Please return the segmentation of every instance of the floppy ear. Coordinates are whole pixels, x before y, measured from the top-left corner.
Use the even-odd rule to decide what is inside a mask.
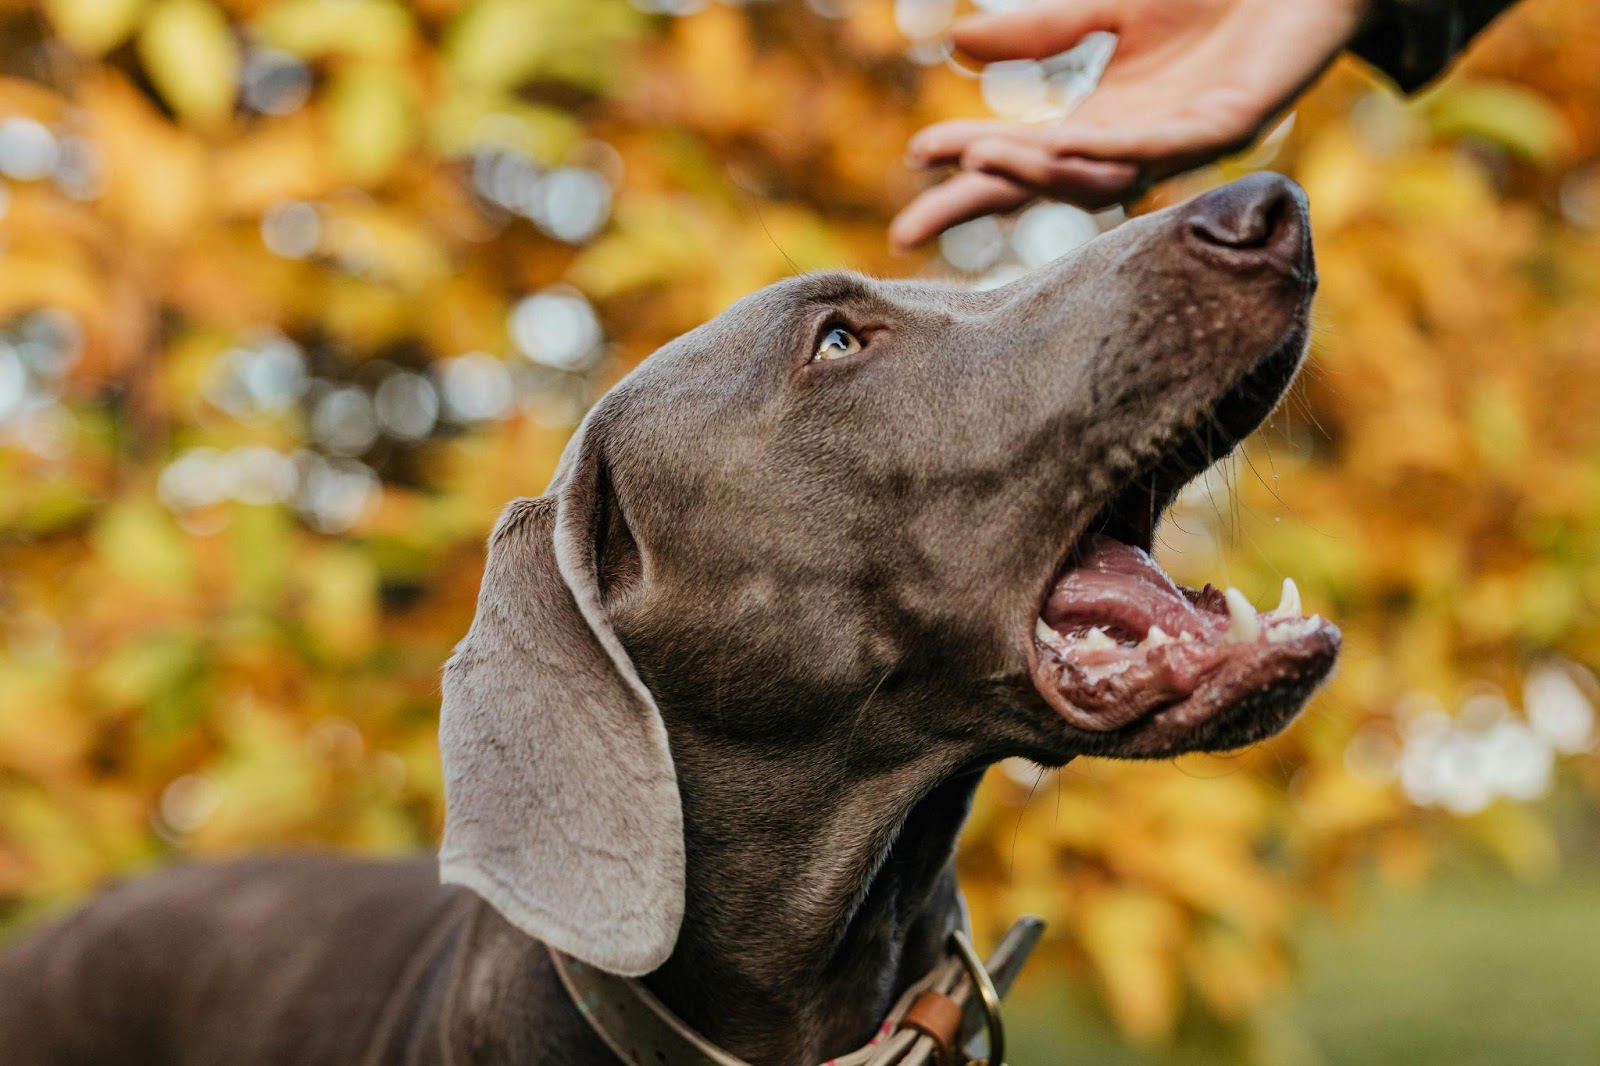
[[[519,930],[603,970],[634,977],[656,969],[672,952],[683,916],[685,860],[680,799],[662,718],[602,611],[596,577],[595,534],[600,511],[596,467],[579,456],[552,494],[510,503],[495,526],[473,625],[446,667],[440,731],[448,811],[440,858],[442,879],[471,888]]]

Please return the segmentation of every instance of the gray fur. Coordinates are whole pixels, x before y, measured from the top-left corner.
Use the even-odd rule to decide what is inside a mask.
[[[1282,348],[1254,400],[1225,429],[1238,437],[1264,414],[1299,361],[1311,281],[1308,249],[1292,271],[1196,250],[1193,217],[1256,210],[1272,182],[1254,178],[1200,204],[1139,218],[1049,267],[988,293],[835,273],[791,279],[756,293],[649,358],[590,412],[546,497],[512,503],[493,534],[477,619],[447,669],[442,730],[449,805],[443,874],[473,890],[437,886],[431,865],[290,858],[168,873],[115,889],[0,957],[0,1058],[12,1066],[72,1064],[603,1063],[610,1061],[553,981],[539,938],[645,982],[705,1035],[753,1063],[801,1066],[863,1043],[899,991],[928,966],[960,917],[951,859],[956,836],[984,767],[1011,755],[1059,766],[1080,753],[1150,755],[1239,744],[1281,727],[1305,693],[1289,693],[1182,736],[1077,732],[1042,702],[1029,679],[1026,644],[1044,587],[1099,507],[1184,435],[1210,430],[1211,404]],[[808,365],[820,330],[838,317],[867,339],[867,351],[847,363]]]
[[[470,887],[527,934],[614,972],[639,976],[661,965],[676,939],[684,904],[684,833],[672,759],[661,716],[609,626],[599,600],[592,545],[595,493],[567,477],[561,494],[512,503],[494,529],[476,620],[446,669],[441,730],[449,817],[439,859],[444,880]],[[578,463],[578,477],[592,476],[592,464]]]

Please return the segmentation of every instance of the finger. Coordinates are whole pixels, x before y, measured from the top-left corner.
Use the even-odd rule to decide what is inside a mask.
[[[1011,138],[1046,145],[1052,132],[1052,127],[1030,126],[996,120],[951,120],[928,126],[913,136],[907,147],[907,160],[911,165],[927,167],[957,163],[969,146],[979,140],[995,138]]]
[[[907,162],[912,166],[928,167],[955,164],[976,141],[1001,138],[1035,144],[1057,155],[1144,162],[1197,151],[1225,152],[1231,145],[1248,143],[1251,129],[1234,129],[1235,122],[1224,125],[1210,115],[1153,118],[1134,121],[1119,120],[1119,99],[1092,97],[1081,115],[1055,125],[1031,125],[999,120],[951,120],[928,126],[913,136],[907,147]]]
[[[1108,0],[1054,0],[1056,1],[1002,14],[980,14],[960,20],[953,26],[953,39],[958,48],[974,58],[985,62],[1010,59],[1043,58],[1069,49],[1092,31],[1118,29],[1116,5]]]
[[[1189,114],[1147,119],[1133,124],[1094,116],[1115,113],[1103,107],[1091,111],[1086,103],[1083,115],[1041,131],[1037,136],[1049,150],[1060,156],[1081,156],[1098,159],[1113,159],[1151,163],[1182,157],[1214,158],[1247,147],[1256,130],[1248,121],[1232,117],[1222,118],[1222,109],[1198,110]]]
[[[1096,209],[1120,202],[1139,185],[1141,177],[1140,167],[1126,162],[1058,156],[1037,144],[1010,138],[987,138],[973,142],[963,154],[961,161],[965,168],[1006,178],[1031,187],[1039,193]]]
[[[952,226],[986,214],[1010,210],[1026,203],[1035,196],[1030,189],[998,176],[972,172],[962,172],[921,194],[894,219],[888,232],[891,246],[903,251],[917,247]]]

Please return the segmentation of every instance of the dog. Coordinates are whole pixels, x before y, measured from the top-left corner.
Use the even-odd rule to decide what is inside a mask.
[[[1009,756],[1057,767],[1082,754],[1146,759],[1243,746],[1282,729],[1332,669],[1341,638],[1331,623],[1302,614],[1290,584],[1278,609],[1258,614],[1237,593],[1179,588],[1148,556],[1157,520],[1180,488],[1241,441],[1275,406],[1303,360],[1315,276],[1304,194],[1287,179],[1263,173],[1126,223],[1048,266],[992,291],[829,273],[790,278],[754,294],[652,355],[597,403],[574,435],[545,496],[511,502],[493,530],[476,617],[445,669],[441,728],[448,818],[437,864],[300,856],[181,868],[124,884],[13,946],[0,962],[0,1058],[10,1066],[85,1064],[599,1064],[617,1061],[559,984],[547,946],[611,974],[634,975],[689,1026],[748,1063],[803,1066],[860,1046],[963,921],[951,855],[984,768]]]

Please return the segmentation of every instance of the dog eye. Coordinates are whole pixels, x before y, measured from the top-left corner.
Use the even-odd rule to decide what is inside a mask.
[[[862,345],[859,339],[848,330],[841,327],[836,327],[829,330],[822,339],[813,357],[813,361],[827,361],[852,355],[862,350]]]

